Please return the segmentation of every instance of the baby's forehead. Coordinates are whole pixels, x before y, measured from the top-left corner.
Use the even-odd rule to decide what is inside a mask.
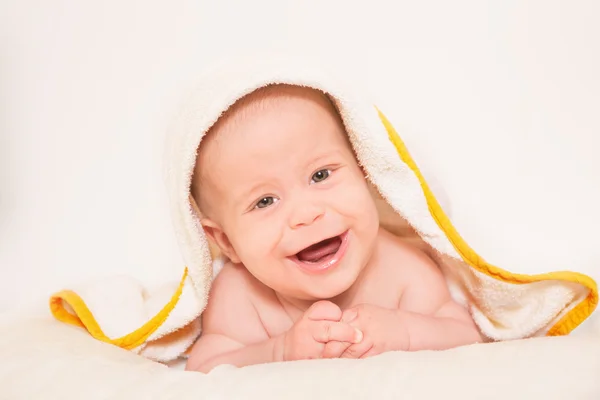
[[[233,132],[239,132],[239,126],[243,124],[250,116],[261,115],[267,111],[277,107],[287,101],[294,100],[300,100],[309,101],[317,103],[326,109],[331,113],[339,116],[335,107],[328,96],[319,90],[307,87],[284,84],[273,84],[258,89],[238,100],[222,114],[204,136],[199,146],[197,163],[202,163],[208,160],[208,154],[214,154],[214,150],[218,150],[219,145],[229,139],[229,135]],[[206,150],[210,147],[210,151]]]

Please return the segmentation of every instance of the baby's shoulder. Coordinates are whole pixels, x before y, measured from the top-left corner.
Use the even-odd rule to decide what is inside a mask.
[[[244,343],[250,340],[257,340],[265,337],[265,331],[255,306],[257,294],[255,279],[242,265],[235,265],[227,262],[213,281],[209,293],[207,306],[202,315],[203,330],[207,333],[219,333]]]
[[[219,274],[214,278],[209,295],[209,306],[213,303],[220,302],[220,308],[233,308],[238,309],[251,307],[256,311],[260,311],[266,304],[271,303],[274,296],[274,292],[257,279],[241,264],[235,264],[228,262],[223,267]]]
[[[218,274],[213,280],[210,291],[209,297],[209,301],[213,299],[222,299],[223,296],[227,296],[227,298],[232,298],[247,301],[257,290],[256,280],[243,265],[237,265],[230,262],[227,262]]]
[[[437,265],[427,252],[427,245],[418,238],[402,238],[384,230],[380,236],[381,246],[381,251],[380,260],[382,260],[381,267],[387,270],[391,276],[395,276],[408,283],[414,280],[421,280],[432,275],[438,275],[440,271]]]
[[[407,239],[384,232],[380,239],[379,263],[376,274],[377,278],[378,295],[381,296],[386,290],[398,296],[393,299],[399,307],[416,312],[420,310],[429,310],[428,305],[445,293],[445,280],[436,262],[428,255],[427,246],[411,238]]]

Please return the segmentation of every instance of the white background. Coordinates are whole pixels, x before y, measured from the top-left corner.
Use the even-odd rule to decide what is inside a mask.
[[[162,142],[167,124],[193,77],[209,60],[240,51],[299,48],[332,59],[368,93],[404,133],[415,154],[428,154],[428,174],[448,183],[447,195],[461,197],[463,206],[453,210],[453,220],[475,249],[485,248],[494,262],[514,261],[509,268],[520,272],[543,254],[551,261],[547,268],[569,269],[571,265],[582,265],[590,274],[600,270],[600,238],[595,227],[600,221],[600,163],[595,159],[600,143],[600,2],[539,0],[337,1],[236,0],[150,1],[0,0],[0,309],[45,303],[50,292],[99,276],[126,273],[149,285],[168,279],[177,279],[183,267],[172,233],[161,175]],[[479,235],[473,220],[500,228],[486,236]]]

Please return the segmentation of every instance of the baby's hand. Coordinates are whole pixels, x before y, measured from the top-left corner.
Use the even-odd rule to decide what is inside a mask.
[[[283,337],[283,360],[288,361],[306,359],[331,358],[339,357],[351,344],[361,342],[362,333],[345,322],[340,322],[342,311],[337,305],[328,301],[319,301],[311,306],[302,317]]]
[[[341,321],[349,323],[354,327],[360,330],[365,335],[361,343],[349,345],[340,357],[345,358],[365,358],[379,354],[386,351],[403,350],[408,350],[410,345],[408,331],[405,324],[401,321],[400,314],[395,310],[387,309],[368,304],[362,304],[344,311]]]

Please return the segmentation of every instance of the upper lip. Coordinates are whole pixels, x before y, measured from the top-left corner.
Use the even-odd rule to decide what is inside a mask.
[[[341,237],[345,232],[344,230],[344,232],[337,234],[328,236],[324,236],[324,237],[318,240],[314,241],[303,247],[302,247],[298,250],[289,256],[289,257],[293,257],[303,250],[304,250],[311,246],[326,240],[331,239],[338,237]]]

